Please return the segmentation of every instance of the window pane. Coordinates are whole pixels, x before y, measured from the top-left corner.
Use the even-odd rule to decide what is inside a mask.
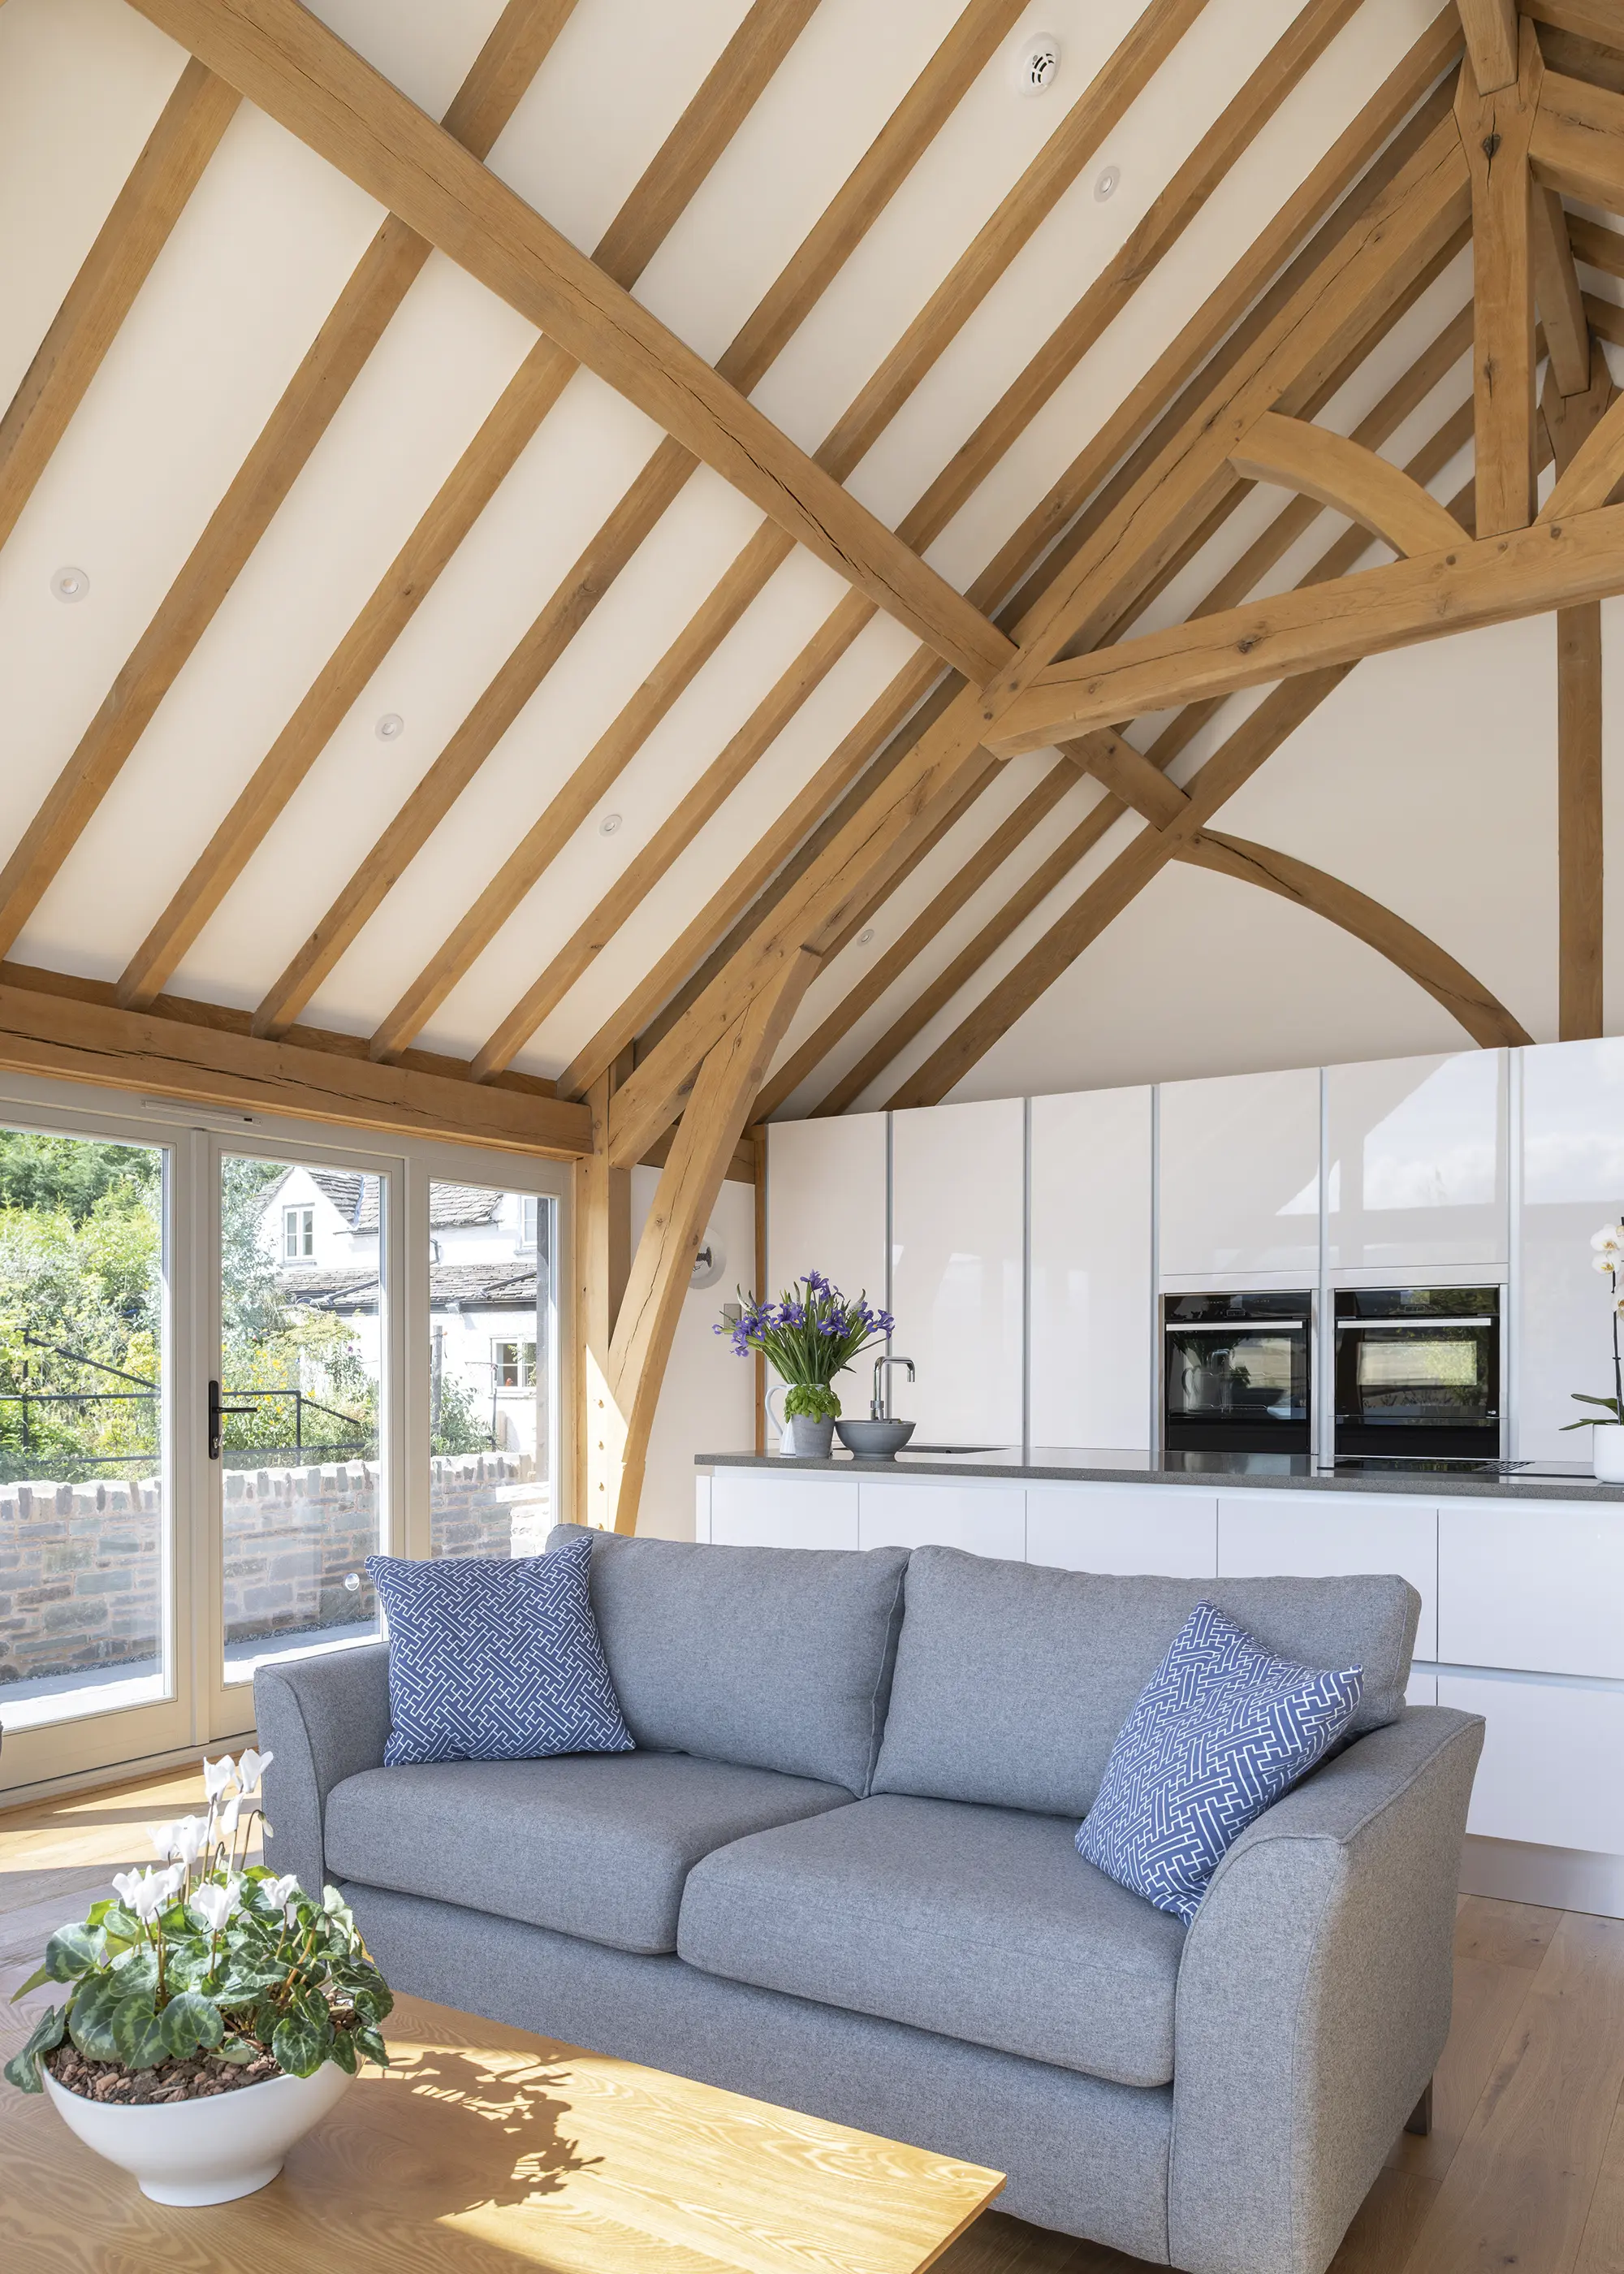
[[[557,1407],[553,1267],[556,1247],[553,1201],[484,1187],[434,1182],[430,1190],[430,1433],[432,1552],[435,1556],[501,1557],[540,1554],[553,1522]]]
[[[364,1558],[380,1544],[385,1504],[380,1459],[381,1354],[386,1340],[381,1178],[335,1168],[227,1156],[221,1168],[221,1375],[225,1679],[248,1681],[257,1662],[373,1638],[380,1629],[375,1593],[363,1570]]]
[[[163,1352],[165,1323],[164,1156],[161,1148],[0,1129],[0,1726],[10,1731],[164,1698],[170,1586]]]

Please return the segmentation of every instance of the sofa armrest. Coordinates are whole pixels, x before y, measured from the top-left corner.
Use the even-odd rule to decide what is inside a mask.
[[[1191,2274],[1321,2274],[1434,2068],[1448,2033],[1458,1877],[1465,1818],[1485,1726],[1477,1717],[1437,1707],[1416,1709],[1354,1744],[1259,1818],[1227,1853],[1188,1934],[1177,1992],[1169,2227],[1171,2263]]]
[[[322,1828],[327,1796],[344,1779],[382,1764],[389,1730],[388,1646],[380,1643],[259,1668],[253,1680],[259,1747],[275,1756],[265,1776],[262,1796],[267,1818],[266,1861],[280,1872],[294,1871],[304,1889],[319,1900],[326,1878]]]

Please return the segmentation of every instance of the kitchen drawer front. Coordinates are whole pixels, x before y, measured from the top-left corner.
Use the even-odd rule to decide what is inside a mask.
[[[1620,1679],[1624,1674],[1624,1506],[1509,1502],[1451,1502],[1440,1510],[1440,1659],[1451,1663]]]
[[[1193,1487],[1031,1485],[1026,1495],[1026,1557],[1030,1562],[1077,1570],[1123,1575],[1149,1574],[1211,1579],[1217,1573],[1217,1499]]]
[[[860,1544],[857,1480],[794,1476],[773,1477],[755,1470],[716,1471],[710,1480],[710,1539],[714,1544],[853,1549]]]
[[[1223,1577],[1402,1574],[1423,1598],[1414,1655],[1426,1661],[1439,1657],[1438,1512],[1434,1507],[1385,1495],[1268,1491],[1249,1495],[1220,1495],[1218,1519],[1218,1571]]]
[[[1022,1487],[959,1486],[936,1481],[914,1483],[876,1481],[864,1477],[860,1487],[859,1541],[861,1547],[946,1545],[983,1556],[1024,1559],[1026,1495]]]
[[[1624,1852],[1624,1691],[1561,1683],[1475,1677],[1444,1673],[1438,1677],[1439,1704],[1484,1715],[1487,1728],[1468,1820],[1468,1830],[1477,1835],[1607,1854]]]

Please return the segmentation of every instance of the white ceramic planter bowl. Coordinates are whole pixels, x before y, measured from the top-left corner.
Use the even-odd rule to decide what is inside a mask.
[[[71,2130],[94,2151],[133,2174],[145,2195],[162,2204],[199,2206],[228,2202],[254,2192],[275,2177],[289,2148],[334,2107],[352,2079],[330,2060],[309,2078],[282,2076],[202,2099],[143,2106],[101,2104],[68,2090],[44,2069],[45,2090]]]
[[[1598,1480],[1614,1483],[1624,1482],[1624,1424],[1597,1424],[1591,1428],[1593,1473]]]

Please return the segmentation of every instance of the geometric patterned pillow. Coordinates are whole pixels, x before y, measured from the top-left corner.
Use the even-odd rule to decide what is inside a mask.
[[[1247,1630],[1210,1602],[1198,1604],[1133,1706],[1112,1748],[1096,1801],[1075,1838],[1078,1853],[1120,1884],[1190,1923],[1218,1864],[1240,1833],[1320,1760],[1347,1727],[1362,1698],[1362,1668],[1336,1672],[1307,1668],[1267,1652]]]
[[[521,1559],[411,1561],[372,1554],[365,1563],[387,1614],[391,1729],[385,1753],[386,1766],[464,1759],[536,1758],[572,1752],[611,1752],[635,1750],[605,1660],[589,1594],[590,1539],[584,1534],[556,1553]]]

